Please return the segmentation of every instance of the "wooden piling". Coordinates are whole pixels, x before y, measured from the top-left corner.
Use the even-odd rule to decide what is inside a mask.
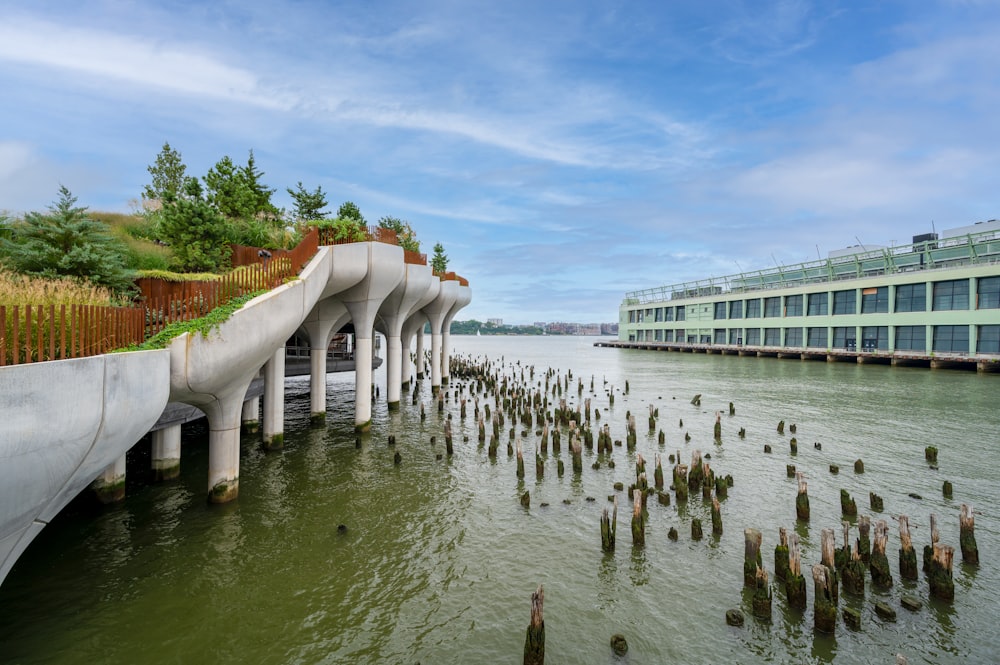
[[[789,572],[789,550],[788,535],[785,527],[779,527],[779,543],[775,546],[774,561],[774,575],[776,580],[786,580]]]
[[[793,532],[789,540],[788,557],[788,571],[785,581],[786,596],[790,607],[802,611],[806,610],[806,590],[805,579],[801,572],[801,563],[798,534]]]
[[[962,504],[960,510],[960,546],[964,563],[977,565],[979,561],[978,547],[976,541],[974,532],[975,528],[975,522],[973,510],[971,505]]]
[[[613,552],[615,548],[616,529],[617,523],[618,502],[617,495],[614,499],[613,513],[610,519],[607,508],[603,509],[601,520],[602,550],[606,552]]]
[[[855,501],[846,490],[842,489],[840,491],[840,502],[843,516],[857,516],[857,509]]]
[[[954,548],[937,542],[934,546],[928,579],[931,595],[941,600],[950,601],[954,599],[954,584],[952,576],[952,567],[954,552]]]
[[[914,580],[918,579],[917,563],[915,550],[912,545],[912,540],[908,523],[908,517],[904,515],[899,515],[899,535],[900,539],[899,560],[899,567],[900,575],[901,579]]]
[[[796,512],[798,520],[808,521],[810,517],[810,510],[807,489],[807,484],[802,473],[797,471],[796,476],[798,484],[798,491],[796,499]]]
[[[545,638],[543,614],[544,590],[540,584],[531,597],[531,603],[530,622],[527,628],[523,656],[523,665],[544,665],[545,645]]]
[[[817,564],[812,567],[812,573],[814,581],[814,627],[817,632],[826,633],[835,633],[837,614],[833,590],[835,582],[830,579],[830,569],[823,565]]]
[[[523,479],[525,474],[524,469],[524,464],[522,451],[520,439],[518,439],[516,443],[516,454],[517,466],[516,475],[518,479]]]
[[[713,497],[712,500],[711,517],[713,534],[720,535],[723,533],[723,527],[721,515],[721,508],[717,497]]]
[[[859,553],[864,564],[867,565],[870,563],[871,548],[870,533],[870,517],[866,515],[861,515],[858,521],[859,534],[858,545]]]
[[[869,566],[874,586],[882,588],[890,588],[893,583],[886,554],[886,550],[888,534],[888,527],[885,520],[878,520],[875,526],[872,550]]]
[[[645,543],[645,522],[643,512],[642,492],[638,489],[633,491],[633,513],[631,523],[632,538],[634,547],[643,547]]]
[[[761,565],[761,558],[760,549],[762,541],[762,535],[759,530],[747,527],[744,531],[745,546],[744,567],[744,583],[746,587],[756,588],[757,570]]]
[[[836,567],[836,539],[833,529],[827,528],[821,530],[821,563],[827,569],[826,574],[826,578],[830,585],[829,592],[829,596],[834,606],[838,604],[839,582],[839,578]]]

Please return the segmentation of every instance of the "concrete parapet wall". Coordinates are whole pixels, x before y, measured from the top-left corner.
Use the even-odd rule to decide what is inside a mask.
[[[120,457],[154,425],[166,406],[169,393],[169,352],[161,350],[116,354],[0,368],[0,546],[0,582],[32,539],[67,503],[94,480],[103,469]]]

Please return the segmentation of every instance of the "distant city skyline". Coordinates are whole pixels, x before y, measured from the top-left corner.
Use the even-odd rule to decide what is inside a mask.
[[[474,298],[461,316],[523,324],[535,321],[614,321],[625,292],[804,261],[850,246],[902,244],[919,234],[1000,217],[995,174],[999,171],[1000,3],[968,0],[789,2],[714,0],[698,3],[507,3],[470,5],[448,2],[349,4],[319,2],[144,3],[0,2],[0,80],[6,103],[0,106],[0,211],[45,210],[63,184],[93,210],[127,211],[149,180],[147,170],[165,141],[181,153],[190,175],[202,176],[224,155],[242,164],[251,149],[278,206],[292,207],[286,188],[323,186],[332,210],[351,199],[372,224],[386,214],[410,221],[428,254],[441,241],[454,271],[469,280]]]

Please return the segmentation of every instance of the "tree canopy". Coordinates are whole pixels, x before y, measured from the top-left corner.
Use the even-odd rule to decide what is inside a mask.
[[[420,252],[420,242],[416,238],[416,233],[408,222],[395,217],[385,216],[378,220],[378,227],[392,230],[396,233],[400,246],[405,250],[416,252]]]
[[[106,287],[119,295],[132,289],[132,275],[125,266],[124,257],[126,250],[123,244],[112,236],[107,225],[87,215],[87,208],[76,206],[77,200],[65,186],[61,186],[58,199],[49,209],[48,215],[30,211],[19,221],[11,224],[9,237],[0,238],[0,256],[7,267],[21,273],[49,278],[72,277]]]
[[[286,188],[286,190],[293,200],[295,205],[293,216],[295,220],[308,222],[324,219],[328,213],[324,209],[328,204],[326,194],[319,185],[311,192],[305,189],[301,181],[298,181],[296,189]]]
[[[194,272],[217,271],[226,266],[230,257],[229,230],[225,219],[220,213],[205,197],[199,182],[190,177],[181,196],[170,197],[165,201],[160,222],[160,236],[173,248],[174,259],[179,269]]]
[[[144,187],[142,197],[148,200],[163,200],[169,195],[177,195],[182,189],[184,185],[186,167],[182,160],[181,154],[170,146],[169,142],[165,142],[154,163],[146,168],[152,177],[152,182]]]
[[[264,173],[257,167],[252,148],[245,166],[237,167],[229,156],[225,156],[210,169],[204,178],[208,201],[226,218],[249,220],[261,216],[271,219],[277,219],[281,212],[271,203],[271,197],[276,190],[263,184]]]
[[[447,271],[448,263],[448,258],[444,251],[444,246],[440,243],[436,243],[433,249],[433,255],[431,259],[431,267],[435,273],[443,273]]]

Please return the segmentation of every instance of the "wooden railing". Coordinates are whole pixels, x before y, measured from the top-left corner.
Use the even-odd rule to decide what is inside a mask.
[[[91,356],[106,353],[111,350],[142,342],[145,335],[145,309],[141,307],[118,307],[87,305],[64,305],[0,307],[0,366]]]
[[[294,250],[270,250],[271,257],[261,256],[259,248],[245,248],[247,257],[252,253],[254,262],[243,265],[215,280],[173,282],[160,279],[144,278],[136,281],[142,295],[134,307],[111,307],[84,305],[0,306],[0,366],[97,355],[142,342],[172,323],[198,318],[235,298],[259,291],[274,289],[299,273],[317,251],[319,233],[313,228]]]
[[[420,253],[410,250],[404,250],[404,262],[408,264],[417,265],[427,265],[427,255],[424,253]]]
[[[301,270],[315,254],[319,245],[319,229],[312,227],[303,237],[299,244],[291,250],[281,249],[266,249],[255,247],[232,244],[231,263],[233,267],[252,265],[265,264],[269,261],[280,258],[288,258],[297,270]]]
[[[332,245],[350,244],[356,242],[381,242],[386,244],[399,245],[398,237],[395,231],[377,226],[369,226],[364,228],[364,239],[337,239],[335,236],[336,230],[332,228],[319,228],[319,245],[323,246]]]

